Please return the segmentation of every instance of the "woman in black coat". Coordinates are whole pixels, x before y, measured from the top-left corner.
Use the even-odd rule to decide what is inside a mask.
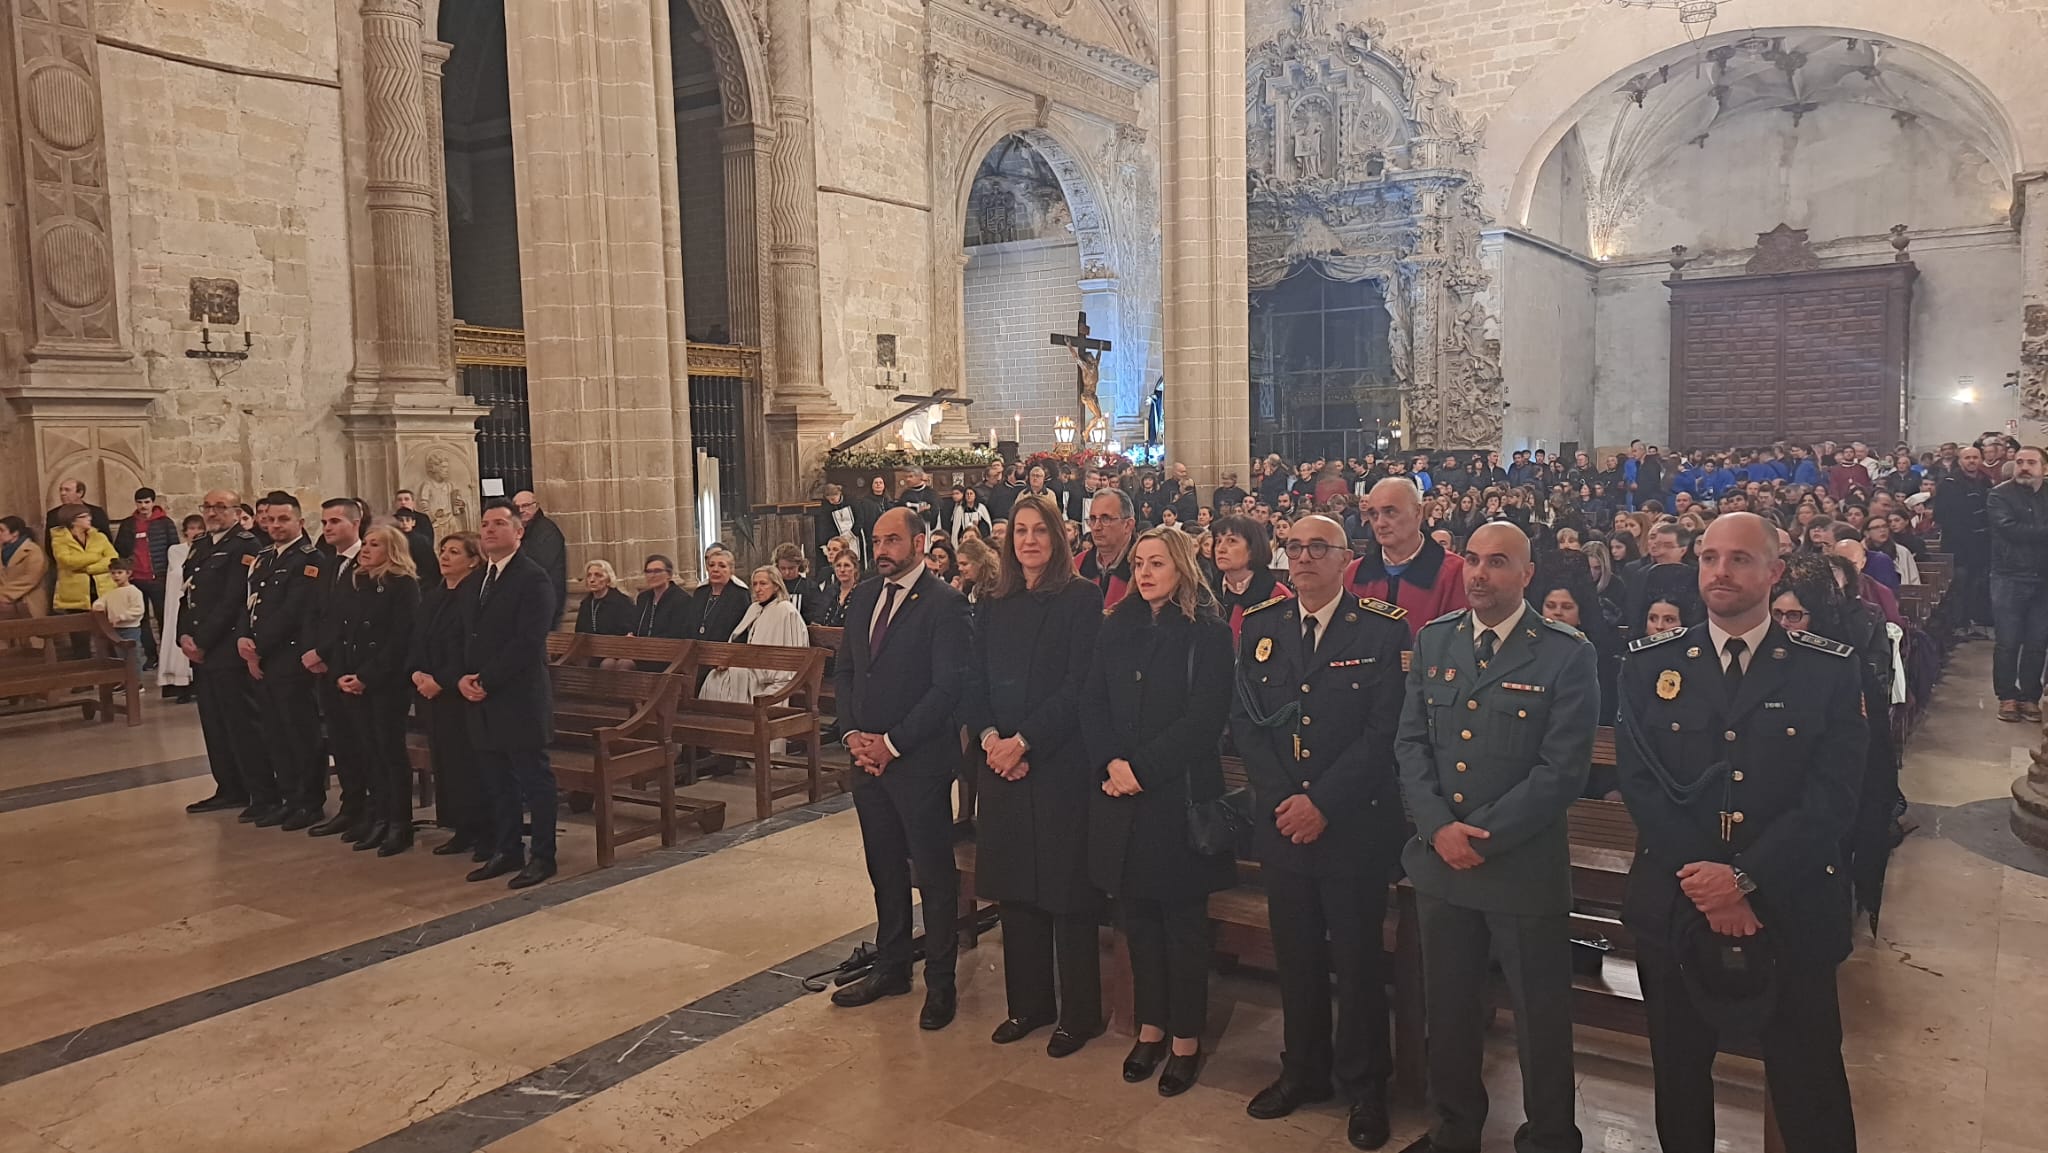
[[[373,849],[386,858],[408,850],[413,842],[411,776],[406,746],[406,721],[412,698],[407,667],[420,593],[407,540],[393,525],[378,525],[366,532],[349,579],[354,585],[350,595],[344,599],[338,646],[329,667],[336,677],[344,723],[357,727],[367,762],[368,803],[364,816],[370,824],[353,846],[359,851]]]
[[[577,612],[575,632],[611,636],[624,636],[631,633],[638,620],[633,599],[616,587],[616,574],[607,560],[594,559],[586,567],[585,581],[587,593]]]
[[[465,704],[456,687],[462,673],[466,634],[462,618],[464,597],[475,597],[483,562],[475,534],[454,533],[441,540],[437,561],[440,577],[424,592],[416,619],[408,663],[420,715],[425,724],[434,771],[437,825],[453,830],[453,838],[432,850],[435,855],[472,854],[475,861],[488,861],[492,848],[492,816],[470,745]]]
[[[1131,956],[1139,1039],[1123,1066],[1125,1081],[1143,1081],[1166,1059],[1158,1092],[1173,1097],[1193,1085],[1200,1062],[1199,1039],[1206,1028],[1207,978],[1210,956],[1207,896],[1236,883],[1234,859],[1197,854],[1188,840],[1187,802],[1214,799],[1224,791],[1218,746],[1230,711],[1235,662],[1231,632],[1196,579],[1192,550],[1172,529],[1145,532],[1133,549],[1133,590],[1105,620],[1082,698],[1081,727],[1096,790],[1089,800],[1089,878],[1115,899]]]
[[[690,615],[693,604],[689,593],[673,583],[674,563],[667,555],[651,554],[643,562],[643,587],[633,604],[633,624],[627,635],[646,638],[686,639],[695,628]]]
[[[1088,880],[1085,838],[1090,794],[1097,785],[1080,738],[1078,699],[1102,619],[1100,590],[1076,576],[1057,509],[1050,497],[1026,493],[1016,497],[1001,558],[1002,575],[992,595],[977,605],[974,661],[959,715],[986,755],[978,774],[976,883],[979,896],[1000,903],[1008,1017],[992,1034],[996,1044],[1015,1042],[1044,1025],[1057,1023],[1046,1050],[1055,1058],[1069,1055],[1102,1030],[1097,932],[1105,902]],[[1055,998],[1055,957],[1060,982]]]

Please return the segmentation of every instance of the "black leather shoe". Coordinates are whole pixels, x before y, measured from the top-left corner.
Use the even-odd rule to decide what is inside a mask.
[[[1386,1094],[1383,1090],[1371,1091],[1351,1105],[1347,1125],[1347,1137],[1352,1147],[1363,1150],[1376,1150],[1385,1145],[1390,1138],[1390,1122]]]
[[[1055,1059],[1069,1056],[1083,1048],[1087,1042],[1100,1034],[1100,1029],[1085,1033],[1072,1032],[1062,1026],[1054,1030],[1047,1044],[1047,1055]]]
[[[244,798],[227,797],[217,792],[211,796],[187,805],[184,810],[190,814],[198,814],[244,808],[249,802]]]
[[[1469,1151],[1455,1151],[1435,1144],[1430,1136],[1424,1135],[1404,1147],[1399,1153],[1478,1153],[1477,1149]]]
[[[323,821],[324,815],[322,808],[294,810],[279,826],[282,831],[293,832],[308,829]]]
[[[508,888],[516,890],[534,886],[554,876],[558,870],[554,858],[533,857],[525,866],[508,884]]]
[[[911,990],[911,980],[907,970],[887,970],[875,968],[861,979],[835,990],[831,996],[832,1004],[842,1007],[862,1007],[888,996],[907,995]]]
[[[344,809],[333,816],[309,828],[309,835],[315,837],[325,837],[341,834],[353,827],[359,819],[357,813]]]
[[[291,813],[282,803],[262,808],[250,821],[255,827],[264,828],[279,827]]]
[[[1328,1085],[1314,1086],[1300,1085],[1284,1076],[1253,1097],[1247,1108],[1248,1115],[1256,1119],[1268,1120],[1286,1117],[1302,1106],[1323,1103],[1332,1099],[1333,1095]]]
[[[1005,1020],[996,1027],[991,1036],[993,1042],[1000,1045],[1013,1043],[1022,1039],[1038,1029],[1053,1023],[1053,1019],[1029,1019],[1013,1017]]]
[[[1156,1042],[1137,1041],[1123,1064],[1122,1077],[1128,1083],[1140,1083],[1150,1078],[1157,1070],[1162,1060],[1169,1054],[1170,1042],[1163,1038]]]
[[[378,848],[390,832],[390,827],[387,822],[377,821],[372,823],[365,835],[354,841],[353,846],[354,851],[366,851]]]
[[[944,1029],[954,1020],[957,1009],[957,991],[951,987],[928,989],[926,1000],[919,1019],[919,1028],[925,1031],[936,1031]]]
[[[375,823],[374,819],[366,815],[360,815],[352,818],[352,823],[340,834],[340,838],[343,842],[350,843],[357,842],[368,836]]]
[[[472,852],[475,847],[475,842],[468,834],[457,833],[453,838],[430,851],[434,855],[454,855]]]
[[[412,848],[415,840],[415,832],[410,822],[390,825],[377,850],[378,857],[391,857],[407,851]]]
[[[243,823],[252,823],[260,816],[267,812],[270,806],[260,804],[252,802],[244,807],[237,815],[237,821]]]
[[[466,875],[466,880],[472,882],[480,882],[504,875],[521,871],[524,866],[523,854],[518,856],[501,854],[491,856],[480,868],[473,870]]]
[[[489,846],[479,843],[473,850],[471,854],[471,861],[479,863],[487,862],[496,853]]]
[[[1195,1054],[1185,1056],[1174,1054],[1168,1056],[1158,1082],[1157,1091],[1161,1097],[1172,1097],[1180,1095],[1192,1087],[1197,1078],[1202,1056],[1199,1051]]]

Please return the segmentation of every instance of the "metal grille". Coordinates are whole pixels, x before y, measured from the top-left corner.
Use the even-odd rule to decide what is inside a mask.
[[[750,508],[746,485],[745,400],[748,382],[740,377],[720,375],[700,375],[693,373],[689,378],[692,436],[695,447],[717,459],[719,471],[721,521],[730,521],[746,513]]]
[[[477,423],[479,478],[503,480],[505,496],[533,487],[533,476],[527,370],[525,364],[523,331],[458,325],[455,334],[456,362],[462,391],[487,409]]]

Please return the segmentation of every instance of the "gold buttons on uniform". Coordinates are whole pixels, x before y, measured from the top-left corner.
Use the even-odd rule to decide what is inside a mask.
[[[1301,723],[1305,726],[1311,724],[1312,718],[1304,715],[1301,719]]]
[[[1680,731],[1681,727],[1679,722],[1673,721],[1670,726],[1671,730],[1675,732]]]
[[[1732,780],[1738,783],[1744,781],[1744,776],[1743,772],[1739,770],[1732,771]]]
[[[1787,727],[1786,734],[1789,737],[1793,737],[1797,735],[1797,731],[1796,727]]]
[[[1466,762],[1461,761],[1456,763],[1456,771],[1462,773],[1468,771],[1468,766]]]
[[[1526,710],[1518,710],[1517,713],[1518,718],[1526,718],[1528,714]]]
[[[1479,706],[1476,699],[1470,699],[1467,703],[1468,710],[1476,710]]]
[[[1305,693],[1311,691],[1311,687],[1308,683],[1301,684],[1301,691]]]
[[[1454,803],[1462,803],[1464,800],[1463,794],[1461,792],[1452,794]]]
[[[1468,741],[1472,739],[1472,732],[1469,730],[1461,730],[1461,739]]]
[[[1743,822],[1744,818],[1744,814],[1738,811],[1730,814],[1730,818],[1733,823],[1739,824]]]
[[[1826,870],[1827,874],[1832,875],[1836,874],[1836,868],[1832,865],[1827,865]]]
[[[1724,740],[1732,742],[1738,739],[1738,735],[1734,730],[1729,730],[1724,733]]]

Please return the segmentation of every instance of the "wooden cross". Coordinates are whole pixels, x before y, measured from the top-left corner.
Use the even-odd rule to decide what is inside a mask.
[[[1076,333],[1072,335],[1054,333],[1049,337],[1052,345],[1068,347],[1076,363],[1077,396],[1082,408],[1081,429],[1083,433],[1095,422],[1104,418],[1097,395],[1101,369],[1101,353],[1114,349],[1112,342],[1090,338],[1086,312],[1077,313]]]
[[[1091,330],[1087,322],[1087,314],[1083,311],[1077,314],[1076,332],[1072,335],[1054,333],[1050,335],[1050,344],[1069,347],[1078,355],[1089,351],[1102,352],[1113,350],[1113,343],[1105,340],[1098,340],[1088,336]]]

